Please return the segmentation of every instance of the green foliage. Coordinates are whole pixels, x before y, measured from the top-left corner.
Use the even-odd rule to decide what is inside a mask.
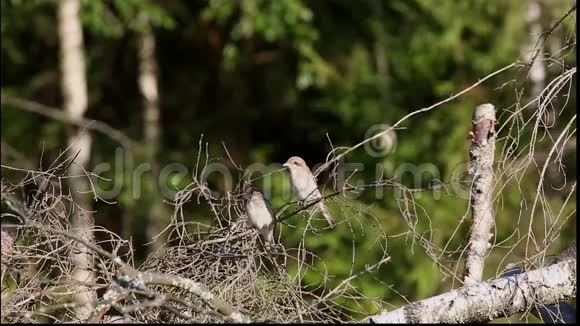
[[[279,1],[257,0],[246,0],[238,2],[218,0],[210,2],[207,8],[203,11],[202,16],[207,19],[214,19],[221,25],[232,25],[229,35],[230,40],[224,47],[224,59],[223,64],[226,69],[231,69],[238,63],[241,44],[245,40],[253,39],[271,44],[279,43],[283,47],[290,46],[298,57],[298,72],[296,82],[299,89],[304,89],[313,85],[324,86],[333,73],[332,67],[322,59],[315,48],[315,43],[318,38],[318,34],[312,23],[314,13],[300,0]]]
[[[162,140],[158,164],[183,163],[192,175],[200,133],[210,145],[210,157],[227,157],[219,145],[224,141],[233,160],[241,164],[282,162],[294,154],[304,157],[311,167],[325,159],[330,147],[350,146],[362,140],[370,128],[378,123],[391,125],[410,112],[428,106],[462,90],[488,74],[520,58],[523,47],[529,38],[525,17],[525,1],[481,0],[456,1],[406,0],[314,1],[232,0],[198,1],[82,0],[81,12],[85,35],[89,93],[89,119],[102,120],[137,140],[143,135],[142,99],[137,89],[136,33],[143,27],[139,18],[145,14],[156,33],[160,91]],[[365,192],[355,199],[329,202],[329,209],[338,221],[345,221],[334,230],[302,234],[308,218],[299,214],[286,221],[294,227],[283,227],[283,244],[288,248],[297,248],[304,235],[306,248],[318,254],[313,270],[303,274],[302,285],[313,288],[324,283],[327,272],[328,287],[336,286],[352,272],[357,273],[381,259],[384,246],[391,260],[376,272],[354,280],[351,286],[376,300],[338,302],[348,307],[376,312],[381,298],[395,305],[417,299],[424,298],[451,287],[451,282],[413,237],[399,209],[401,192],[385,187],[379,200],[374,190]],[[509,117],[517,100],[513,87],[498,87],[514,79],[523,80],[528,72],[521,68],[483,84],[456,100],[405,122],[396,131],[398,140],[395,150],[381,157],[372,157],[362,148],[346,156],[347,162],[364,162],[364,170],[352,178],[351,183],[376,180],[376,167],[387,178],[393,178],[405,163],[440,172],[421,179],[418,185],[409,173],[398,180],[410,188],[449,185],[458,169],[467,161],[472,107],[483,102],[495,103],[501,122]],[[58,43],[55,0],[2,0],[1,5],[2,94],[20,96],[58,108],[61,104],[58,70]],[[525,233],[529,216],[538,178],[524,178],[498,188],[496,242],[485,276],[492,276],[508,262],[524,258],[521,246],[514,235]],[[454,250],[464,245],[467,227],[456,228],[462,218],[470,218],[467,199],[442,192],[416,192],[415,231],[439,247]],[[42,154],[44,166],[52,161],[65,146],[66,127],[58,122],[2,105],[2,141],[12,145],[35,163]],[[144,221],[158,187],[149,174],[135,181],[132,169],[147,158],[137,155],[123,168],[113,167],[102,176],[124,182],[115,206],[97,203],[98,223],[113,225],[112,230],[121,234],[128,224],[123,216],[133,216],[134,236],[144,233]],[[575,200],[550,193],[544,207],[571,216],[564,225],[558,225],[561,235],[552,247],[555,251],[575,237]],[[114,162],[118,145],[103,135],[94,132],[93,162]],[[272,187],[270,196],[275,209],[287,204],[290,184],[285,172],[271,174]],[[565,21],[562,27],[554,30],[553,38],[575,52],[574,18]],[[569,9],[569,1],[558,0],[545,5],[547,29]],[[191,204],[183,214],[191,221],[209,221],[208,209]],[[189,182],[174,175],[160,181],[180,189]],[[548,224],[536,209],[537,235],[542,235]],[[570,159],[564,168],[568,178],[576,177],[575,159]],[[459,255],[442,256],[447,268],[454,268]],[[225,191],[218,177],[211,177],[207,184],[219,191]],[[575,95],[553,100],[558,105],[576,103]],[[134,183],[141,182],[143,196],[136,199],[132,190]],[[560,73],[562,65],[548,66],[548,78]],[[108,181],[99,180],[102,189],[110,190]],[[324,224],[317,215],[313,225],[322,228]],[[566,109],[561,118],[573,116],[572,110]],[[552,133],[540,147],[549,147]],[[565,59],[568,66],[575,66],[575,59]],[[521,120],[528,119],[530,112],[523,112]],[[502,130],[499,136],[506,137],[510,131]],[[321,174],[320,183],[328,181]]]
[[[101,1],[85,0],[82,3],[81,18],[85,26],[97,35],[116,38],[120,37],[125,33],[127,29],[136,30],[143,28],[139,22],[139,14],[145,13],[153,26],[171,29],[175,27],[175,21],[164,9],[150,0],[114,0],[105,2]]]

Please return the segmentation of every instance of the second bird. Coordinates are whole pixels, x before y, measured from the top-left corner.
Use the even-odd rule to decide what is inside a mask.
[[[262,192],[257,189],[251,187],[246,193],[246,201],[245,205],[249,225],[259,230],[261,236],[265,244],[272,244],[274,240],[275,214],[273,209],[269,201]]]
[[[319,199],[323,196],[318,189],[316,181],[313,175],[303,159],[297,156],[293,156],[287,160],[288,161],[282,165],[287,167],[290,172],[291,182],[295,193],[300,200],[304,201],[306,205],[318,200],[320,200],[316,205],[328,223],[332,228],[336,224],[334,219],[329,213],[324,201]]]

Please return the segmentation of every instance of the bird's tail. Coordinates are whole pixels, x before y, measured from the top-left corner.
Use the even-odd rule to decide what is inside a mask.
[[[273,227],[271,226],[267,226],[269,227],[264,227],[260,230],[260,234],[262,238],[264,243],[269,245],[274,243]]]
[[[336,224],[335,220],[334,219],[330,214],[325,204],[321,201],[318,205],[319,208],[322,214],[326,220],[330,227],[334,227]]]

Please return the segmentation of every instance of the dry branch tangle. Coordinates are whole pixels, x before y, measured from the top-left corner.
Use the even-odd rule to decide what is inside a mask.
[[[516,275],[474,284],[427,299],[413,303],[393,311],[383,313],[366,318],[363,322],[384,323],[464,323],[479,322],[507,316],[526,311],[538,305],[549,305],[576,297],[576,259],[570,259],[539,269]]]

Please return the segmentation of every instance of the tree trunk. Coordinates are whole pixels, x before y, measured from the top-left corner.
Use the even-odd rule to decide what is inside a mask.
[[[466,284],[482,281],[484,266],[484,261],[490,246],[490,240],[493,235],[491,231],[495,221],[493,213],[492,200],[492,192],[494,172],[493,168],[495,145],[495,107],[490,104],[484,104],[475,108],[473,119],[472,141],[469,151],[470,162],[469,173],[471,179],[470,203],[473,219],[469,235],[464,275],[464,280]]]
[[[374,36],[373,51],[376,69],[381,79],[386,82],[379,88],[381,95],[380,101],[382,109],[387,108],[388,102],[388,88],[386,83],[389,76],[387,55],[385,49],[385,38],[386,32],[384,27],[381,23],[380,27],[374,27]],[[383,20],[383,3],[379,0],[375,0],[372,4],[377,16],[376,22],[382,22]]]
[[[527,44],[525,42],[522,51],[522,55],[526,63],[530,64],[529,73],[529,78],[532,84],[532,87],[530,95],[531,99],[537,98],[545,87],[546,79],[546,67],[543,59],[544,53],[544,49],[543,42],[540,38],[542,33],[542,26],[541,22],[542,10],[541,5],[539,0],[529,0],[526,15],[526,19],[528,26],[528,32],[529,38]],[[530,109],[535,110],[538,105],[531,105]]]
[[[60,0],[58,7],[58,27],[61,55],[60,65],[61,71],[61,83],[63,99],[63,107],[66,117],[72,121],[81,121],[87,110],[87,88],[86,81],[82,29],[79,14],[80,5],[79,0]],[[87,167],[90,157],[92,139],[91,134],[87,131],[71,125],[68,130],[68,145],[72,156],[79,152],[75,162],[70,166],[69,175],[76,176],[68,179],[74,201],[77,205],[73,209],[71,215],[71,224],[82,237],[88,241],[93,241],[92,225],[91,202],[86,195],[79,192],[89,190],[89,184],[83,171]],[[71,276],[79,282],[93,282],[95,278],[93,271],[93,256],[85,246],[77,245],[73,258],[77,265],[77,267]],[[87,303],[92,301],[96,298],[96,294],[81,286],[74,296],[76,300],[82,303]],[[78,319],[85,319],[89,317],[90,307],[81,306],[76,310]]]
[[[144,116],[144,141],[146,157],[151,166],[151,182],[152,188],[146,194],[150,206],[148,210],[148,222],[146,233],[148,241],[150,241],[163,230],[167,222],[166,217],[168,216],[162,206],[162,197],[158,188],[159,184],[159,165],[157,161],[157,156],[160,144],[160,135],[161,131],[160,120],[160,111],[158,89],[158,75],[156,62],[155,45],[155,39],[147,13],[140,13],[139,20],[140,27],[138,52],[139,62],[139,73],[138,80],[139,88],[143,98]],[[164,240],[159,239],[152,242],[154,251],[163,247]]]

